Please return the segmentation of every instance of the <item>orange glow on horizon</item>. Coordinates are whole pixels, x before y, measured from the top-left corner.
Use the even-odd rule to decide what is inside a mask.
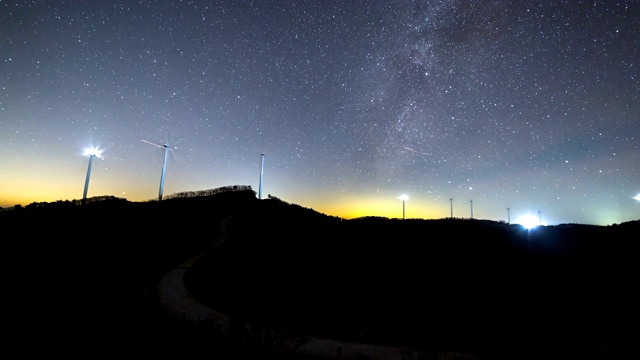
[[[312,207],[317,211],[324,213],[328,215],[337,216],[346,219],[351,219],[370,216],[375,217],[397,218],[402,219],[402,201],[395,197],[390,199],[379,197],[368,198],[366,197],[354,197],[340,202],[330,203],[322,201],[317,207]],[[446,211],[443,209],[426,206],[419,201],[406,200],[405,205],[405,219],[427,219],[442,218],[446,216]]]

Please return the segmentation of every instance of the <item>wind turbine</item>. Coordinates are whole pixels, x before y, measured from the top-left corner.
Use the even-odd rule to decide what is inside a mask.
[[[90,182],[90,176],[92,165],[93,159],[98,156],[99,158],[102,153],[102,151],[95,147],[90,147],[92,148],[87,148],[84,153],[84,154],[89,156],[89,163],[87,171],[82,202],[82,204],[86,204],[86,198],[88,190],[89,180]]]
[[[261,199],[262,199],[262,187],[263,179],[264,161],[264,153],[261,153],[261,167],[260,176],[259,189],[259,193],[258,198]]]
[[[405,203],[409,198],[409,196],[405,194],[402,195],[397,198],[400,199],[402,202],[403,221],[405,218]]]
[[[448,199],[450,200],[450,218],[453,219],[453,198]]]
[[[144,142],[155,146],[160,148],[164,148],[164,157],[162,169],[161,179],[160,184],[158,201],[161,201],[162,199],[164,184],[164,182],[166,167],[168,152],[169,149],[172,149],[166,144],[162,145],[156,144],[145,140],[141,140]]]

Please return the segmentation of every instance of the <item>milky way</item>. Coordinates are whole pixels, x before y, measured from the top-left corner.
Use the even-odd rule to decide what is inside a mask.
[[[636,1],[329,1],[144,1],[0,2],[0,206],[82,198],[88,161],[83,150],[94,145],[104,152],[93,164],[88,196],[111,195],[141,202],[157,197],[164,151],[145,142],[170,145],[164,194],[210,189],[228,185],[250,185],[257,191],[262,167],[264,193],[332,215],[349,218],[363,216],[402,217],[401,194],[407,194],[406,215],[415,218],[468,217],[512,221],[529,212],[548,224],[570,223],[613,224],[640,218],[640,138],[640,3]]]

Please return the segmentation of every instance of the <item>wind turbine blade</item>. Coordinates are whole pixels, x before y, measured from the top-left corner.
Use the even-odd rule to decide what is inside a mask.
[[[166,148],[169,146],[163,145],[165,146],[157,144],[147,141],[143,139],[140,141],[142,141],[149,144],[156,146],[160,148]]]

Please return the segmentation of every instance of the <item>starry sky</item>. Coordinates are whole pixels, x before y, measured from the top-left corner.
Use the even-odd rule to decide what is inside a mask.
[[[604,225],[640,219],[640,1],[514,1],[402,0],[144,1],[0,1],[0,207],[82,198],[89,162],[85,149],[93,147],[103,151],[92,163],[87,197],[110,195],[134,201],[157,200],[165,150],[152,144],[169,145],[163,195],[235,185],[249,185],[258,192],[262,170],[262,193],[331,215],[349,218],[364,216],[403,217],[403,193],[406,218],[462,217],[514,222],[529,213],[545,224],[578,223]]]

